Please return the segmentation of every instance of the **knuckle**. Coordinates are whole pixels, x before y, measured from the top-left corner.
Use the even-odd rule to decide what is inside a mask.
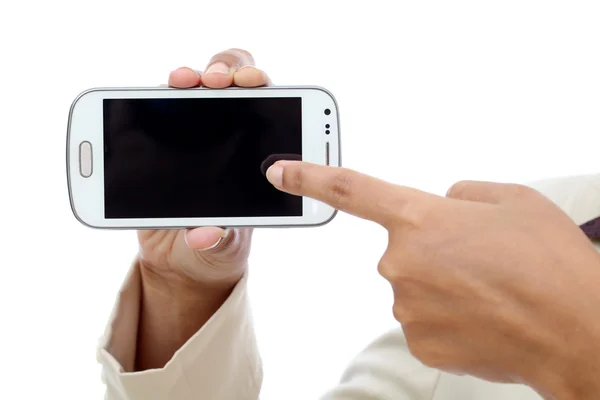
[[[242,65],[243,61],[239,54],[227,50],[216,54],[211,58],[208,65],[211,66],[217,63],[223,63],[231,68],[238,69]]]
[[[436,216],[437,208],[430,204],[430,201],[425,199],[419,202],[409,201],[402,199],[398,199],[396,207],[397,212],[395,214],[399,221],[403,222],[404,227],[421,228],[427,227],[429,225],[436,225],[438,220]]]
[[[241,230],[237,229],[233,229],[228,231],[224,238],[222,238],[214,248],[205,251],[195,252],[198,259],[202,264],[212,268],[220,268],[232,266],[238,264],[247,257],[249,251],[248,234]]]
[[[378,272],[382,277],[391,282],[397,280],[399,275],[396,269],[395,265],[388,257],[384,256],[379,262],[377,268]]]
[[[210,60],[209,65],[219,61],[223,61],[228,62],[231,60],[232,57],[233,56],[225,51],[224,52],[220,52],[213,55]]]
[[[284,174],[282,184],[284,188],[293,192],[301,192],[304,186],[305,177],[304,171],[300,168],[284,168]]]
[[[226,51],[236,54],[249,60],[250,61],[254,61],[254,58],[252,54],[248,51],[244,49],[238,48],[231,48]]]
[[[421,205],[411,204],[403,202],[398,207],[399,211],[398,215],[402,221],[409,223],[413,228],[417,228],[424,227],[431,218],[430,214],[430,210],[426,207],[422,207]]]
[[[343,208],[347,202],[350,197],[352,192],[353,184],[354,180],[352,176],[348,171],[343,170],[336,174],[331,183],[329,189],[332,201],[332,205],[336,208]]]
[[[171,252],[177,237],[176,231],[153,230],[148,232],[142,231],[138,231],[138,237],[140,244],[139,255],[142,260],[151,265],[168,265]]]
[[[399,291],[401,294],[407,292],[413,285],[415,281],[415,276],[422,270],[417,262],[417,259],[413,256],[410,244],[405,244],[400,248],[398,245],[398,239],[392,238],[386,251],[379,261],[377,268],[379,274],[391,283],[395,291]]]
[[[231,48],[227,50],[219,54],[221,54],[232,59],[237,66],[254,65],[254,58],[251,53],[246,50],[238,48]]]
[[[444,369],[445,366],[444,357],[438,346],[436,344],[435,339],[425,339],[422,335],[414,334],[410,326],[404,326],[404,330],[407,342],[407,346],[411,354],[427,367],[435,369]]]
[[[414,322],[415,318],[414,319],[414,314],[409,307],[405,306],[402,302],[396,299],[392,308],[393,315],[396,320],[402,324],[407,326]]]
[[[410,282],[402,279],[399,279],[392,284],[394,293],[394,304],[392,309],[394,318],[405,327],[409,327],[419,323],[422,319],[422,306],[419,305],[419,301],[415,298],[414,294],[417,288]]]
[[[519,184],[508,184],[508,190],[512,197],[523,200],[528,199],[534,196],[537,192],[533,189],[525,185]]]
[[[448,190],[446,195],[447,197],[456,198],[460,198],[468,189],[471,183],[471,182],[464,180],[463,181],[459,181],[453,184]]]

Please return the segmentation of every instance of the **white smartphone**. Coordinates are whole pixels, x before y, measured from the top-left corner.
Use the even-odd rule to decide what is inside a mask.
[[[294,159],[323,165],[340,166],[340,134],[338,105],[332,94],[320,87],[279,87],[211,89],[201,88],[181,89],[161,88],[99,88],[85,91],[74,100],[69,115],[67,142],[67,177],[71,207],[76,218],[88,227],[116,229],[173,229],[204,226],[239,227],[298,226],[316,226],[328,223],[337,213],[332,207],[313,199],[290,195],[275,189],[265,178],[264,171],[277,159]]]

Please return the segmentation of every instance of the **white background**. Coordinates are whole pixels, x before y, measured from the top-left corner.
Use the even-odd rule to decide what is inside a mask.
[[[596,1],[290,1],[55,1],[3,1],[0,7],[0,70],[3,83],[0,92],[0,159],[2,235],[0,270],[0,399],[102,399],[103,389],[94,352],[118,289],[137,248],[133,232],[94,231],[79,225],[70,213],[65,178],[65,136],[69,105],[79,92],[93,86],[139,86],[165,84],[169,71],[183,64],[201,69],[213,53],[234,46],[249,49],[276,84],[308,84],[325,86],[337,96],[341,109],[344,165],[396,182],[443,194],[451,183],[464,178],[522,182],[553,176],[597,172],[600,113],[600,6]],[[345,364],[376,335],[395,325],[391,313],[391,291],[375,269],[387,242],[384,232],[372,224],[343,215],[325,228],[256,232],[252,257],[251,293],[265,368],[264,399],[314,399],[337,380]]]

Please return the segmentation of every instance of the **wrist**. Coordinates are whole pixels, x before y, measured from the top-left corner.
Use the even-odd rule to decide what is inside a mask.
[[[581,346],[576,345],[569,349],[565,349],[570,353],[568,357],[563,358],[561,362],[553,364],[555,366],[541,364],[539,365],[540,377],[537,381],[537,385],[533,386],[544,399],[549,400],[595,400],[600,398],[600,336],[597,336],[595,341],[588,340],[581,342]]]
[[[596,382],[597,378],[592,376],[590,379],[573,381],[569,382],[562,379],[560,385],[555,382],[553,383],[554,389],[538,391],[545,400],[598,400],[600,393],[600,384]]]
[[[144,307],[148,312],[159,313],[165,310],[169,311],[169,315],[176,319],[179,314],[196,314],[217,308],[225,301],[237,283],[241,279],[241,275],[219,280],[207,281],[197,281],[186,277],[181,274],[159,271],[141,266],[140,271],[142,286],[142,298]]]
[[[245,265],[230,271],[219,271],[219,274],[203,274],[203,277],[196,277],[192,278],[182,271],[177,270],[170,268],[159,268],[142,260],[139,261],[142,287],[151,289],[161,296],[166,296],[174,300],[181,302],[195,302],[206,297],[211,294],[230,291],[242,277],[245,270]]]
[[[241,276],[205,282],[196,281],[179,274],[166,273],[147,266],[140,265],[142,288],[140,307],[140,315],[135,369],[139,371],[155,368],[162,368],[173,356],[195,333],[199,331],[228,298]]]

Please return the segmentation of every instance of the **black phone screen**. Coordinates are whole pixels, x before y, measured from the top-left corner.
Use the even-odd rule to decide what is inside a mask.
[[[291,216],[302,216],[302,197],[286,194],[275,189],[263,175],[266,160],[283,155],[302,160],[302,98],[179,98],[103,99],[104,135],[104,193],[105,219],[130,218],[286,217]]]

